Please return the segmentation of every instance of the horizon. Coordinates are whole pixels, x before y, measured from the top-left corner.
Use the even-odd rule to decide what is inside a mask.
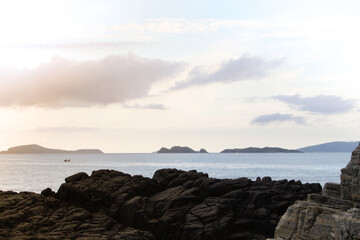
[[[163,0],[155,1],[120,0],[93,1],[15,0],[0,2],[0,27],[2,34],[0,41],[0,148],[5,149],[34,142],[47,148],[69,149],[96,148],[108,153],[142,153],[156,151],[162,147],[188,146],[195,150],[203,148],[210,152],[219,152],[225,148],[274,147],[293,149],[335,141],[357,141],[359,134],[359,115],[358,78],[360,71],[355,57],[360,55],[359,1],[286,1],[208,1],[204,4],[187,0],[167,2]]]
[[[221,153],[221,151],[231,149],[237,149],[256,148],[260,148],[258,149],[267,148],[281,148],[287,150],[301,150],[301,149],[315,146],[319,146],[331,143],[357,143],[360,141],[333,141],[331,142],[321,143],[313,145],[308,145],[296,148],[291,149],[287,149],[282,147],[274,146],[263,146],[265,147],[250,146],[238,148],[239,147],[230,148],[226,148],[219,151],[212,151],[205,148],[195,149],[190,146],[184,146],[176,145],[168,147],[167,146],[163,146],[161,147],[157,150],[149,152],[106,152],[101,149],[97,148],[81,148],[61,149],[56,147],[52,147],[44,146],[34,143],[30,144],[20,145],[8,147],[6,150],[1,150],[0,148],[0,152],[5,152],[9,150],[10,148],[28,146],[36,145],[37,146],[49,149],[58,150],[72,151],[81,150],[99,150],[103,152],[105,154],[116,154],[120,153],[129,154],[138,154],[153,153],[157,153],[160,149],[165,148],[169,149],[173,147],[188,147],[193,150],[196,151],[201,151],[199,150],[204,149],[209,153]]]

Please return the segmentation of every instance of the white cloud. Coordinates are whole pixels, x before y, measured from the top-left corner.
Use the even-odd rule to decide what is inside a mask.
[[[44,133],[65,133],[84,132],[89,132],[99,130],[98,128],[82,127],[42,127],[31,130],[31,132]]]
[[[91,41],[87,42],[73,42],[55,43],[51,44],[47,43],[39,43],[17,44],[7,44],[6,47],[18,48],[22,48],[45,49],[93,49],[104,48],[117,47],[121,47],[138,46],[145,45],[146,43],[138,41]]]
[[[327,114],[335,114],[348,112],[354,108],[354,103],[350,100],[346,100],[339,96],[329,95],[319,95],[311,97],[303,97],[298,94],[294,95],[283,95],[275,96],[272,98],[281,101],[287,104],[291,107],[298,110],[310,112],[314,113]]]
[[[357,16],[331,16],[312,18],[289,19],[277,20],[246,20],[224,19],[213,19],[209,18],[205,19],[164,18],[160,18],[146,19],[145,22],[139,23],[131,23],[117,24],[110,27],[103,27],[102,29],[106,31],[146,32],[174,34],[193,33],[206,33],[218,31],[222,28],[239,28],[248,33],[254,32],[261,33],[259,36],[266,37],[272,36],[281,38],[318,37],[320,31],[322,35],[333,35],[334,31],[339,32],[347,33],[360,23],[360,18]]]
[[[185,33],[206,33],[216,31],[223,27],[241,26],[244,27],[259,27],[264,26],[264,22],[258,21],[232,20],[203,19],[193,19],[171,18],[158,18],[154,19],[147,19],[145,23],[134,23],[114,25],[106,30],[119,31],[146,31],[160,33],[172,33],[176,34]]]
[[[133,105],[123,104],[123,107],[127,108],[140,109],[148,109],[163,110],[167,109],[163,104],[159,104],[152,103],[143,105],[135,104]]]
[[[292,122],[299,125],[305,125],[306,123],[306,121],[304,117],[299,116],[295,116],[291,114],[285,114],[275,113],[273,114],[267,114],[258,116],[254,118],[251,122],[251,124],[264,125],[266,125],[272,123]]]
[[[132,54],[120,56],[114,55],[95,61],[76,61],[58,57],[52,58],[50,62],[44,63],[32,70],[7,72],[0,73],[0,106],[30,106],[53,107],[66,107],[81,106],[104,105],[114,103],[121,103],[127,100],[143,97],[147,95],[153,83],[159,81],[171,78],[183,70],[184,63],[174,62],[170,62],[157,59],[150,59],[142,58]]]
[[[200,67],[196,68],[191,72],[187,81],[181,82],[177,82],[172,89],[180,89],[188,87],[195,85],[204,85],[209,84],[215,82],[230,83],[238,81],[249,80],[254,80],[261,79],[265,77],[269,74],[271,70],[281,64],[282,60],[267,61],[260,57],[245,55],[236,59],[232,59],[222,63],[220,67],[217,71],[210,73],[203,71]]]

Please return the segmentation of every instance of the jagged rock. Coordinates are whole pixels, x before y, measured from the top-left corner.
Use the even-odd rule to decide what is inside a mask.
[[[246,178],[232,179],[219,179],[209,178],[207,174],[195,171],[184,171],[173,169],[163,169],[155,172],[152,179],[139,176],[132,176],[119,172],[107,170],[94,171],[89,178],[83,178],[78,181],[68,181],[61,186],[55,196],[60,200],[88,210],[94,212],[103,211],[105,214],[123,225],[146,231],[152,232],[157,239],[263,239],[273,236],[276,224],[289,206],[297,200],[305,198],[308,193],[321,192],[321,184],[303,184],[299,182],[283,180],[279,181],[273,181],[268,177],[255,181]]]
[[[76,239],[80,240],[91,239],[102,239],[147,240],[154,239],[150,232],[133,229],[122,225],[101,211],[97,212],[90,212],[86,209],[73,206],[52,197],[45,197],[39,194],[27,192],[16,193],[14,192],[6,192],[0,191],[0,239],[29,239],[46,240],[51,239],[55,240],[70,239]]]
[[[312,240],[329,239],[339,240],[348,239],[360,239],[360,174],[360,144],[352,153],[351,159],[347,166],[341,170],[341,184],[330,183],[326,183],[321,195],[315,194],[309,194],[307,201],[300,201],[289,207],[276,228],[275,236],[275,240],[314,239]]]
[[[288,180],[274,181],[269,177],[259,178],[255,182],[247,178],[229,179],[220,179],[210,178],[207,174],[195,171],[184,171],[173,169],[163,169],[155,172],[153,179],[140,176],[135,176],[112,170],[101,170],[95,171],[89,176],[85,173],[78,173],[67,178],[55,194],[50,188],[44,190],[39,194],[27,192],[16,193],[0,191],[0,239],[74,239],[87,240],[91,239],[164,240],[172,239],[179,240],[265,239],[273,236],[276,224],[289,206],[297,200],[305,198],[308,193],[321,192],[321,184],[303,184],[299,181]],[[328,198],[319,198],[320,195],[310,195],[313,202],[320,202],[328,204],[338,201],[338,205],[345,209],[349,209],[351,201]],[[349,219],[345,219],[341,226],[346,227]],[[354,216],[359,216],[360,212],[348,212]],[[337,187],[330,186],[329,190],[336,191]],[[313,217],[318,212],[314,210]],[[344,220],[340,218],[335,221]]]

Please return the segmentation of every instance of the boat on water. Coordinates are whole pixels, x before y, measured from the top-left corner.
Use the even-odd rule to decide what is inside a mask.
[[[64,162],[70,162],[72,160],[68,159],[64,159]]]

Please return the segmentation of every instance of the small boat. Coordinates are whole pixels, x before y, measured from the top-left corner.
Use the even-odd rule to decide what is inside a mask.
[[[64,159],[64,162],[70,162],[72,160],[68,159]]]

